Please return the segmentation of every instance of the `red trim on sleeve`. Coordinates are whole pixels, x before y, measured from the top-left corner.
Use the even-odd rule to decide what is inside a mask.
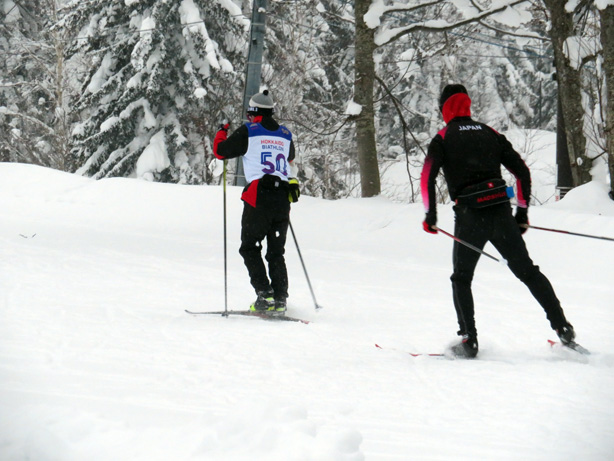
[[[251,206],[255,208],[257,199],[257,194],[259,179],[255,179],[257,180],[252,181],[246,190],[242,193],[241,199]]]
[[[524,208],[528,208],[528,203],[524,195],[523,190],[522,183],[520,179],[517,179],[517,203],[518,207]]]
[[[421,187],[421,193],[424,207],[426,212],[428,213],[430,205],[429,195],[428,190],[428,183],[431,172],[433,160],[428,155],[425,161],[421,174],[421,179],[420,183]]]

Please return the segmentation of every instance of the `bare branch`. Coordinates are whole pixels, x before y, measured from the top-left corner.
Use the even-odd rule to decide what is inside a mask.
[[[440,21],[425,21],[405,27],[397,28],[397,32],[387,38],[378,38],[376,35],[375,42],[376,46],[382,46],[393,42],[408,34],[416,32],[446,32],[466,25],[471,23],[478,22],[488,17],[501,12],[508,8],[529,1],[527,0],[515,0],[510,3],[494,9],[485,11],[480,13],[475,16],[458,21],[454,23],[450,23],[441,26],[435,25]],[[383,35],[380,32],[380,37]]]
[[[485,28],[491,30],[495,32],[502,33],[511,36],[520,38],[524,38],[548,42],[551,40],[549,38],[534,34],[522,34],[507,30],[502,29],[491,25],[483,21],[478,21],[479,24]]]
[[[418,140],[409,127],[402,113],[402,108],[400,103],[387,86],[385,82],[379,76],[375,76],[375,78],[385,91],[391,99],[399,116],[402,123],[404,132],[408,132],[422,152],[426,157],[426,153],[422,147],[419,140]],[[405,136],[404,135],[404,140],[406,155],[408,155],[409,150]]]
[[[13,111],[4,106],[0,106],[0,114],[5,115],[11,116],[18,117],[42,127],[51,134],[55,136],[55,130],[39,120],[25,114]]]
[[[403,12],[411,12],[419,10],[419,9],[440,4],[441,4],[441,0],[435,0],[428,3],[418,5],[410,6],[405,6],[397,4],[391,6],[383,9],[382,15],[390,13]]]
[[[29,85],[29,82],[0,82],[0,88],[7,88],[18,87],[26,85]]]

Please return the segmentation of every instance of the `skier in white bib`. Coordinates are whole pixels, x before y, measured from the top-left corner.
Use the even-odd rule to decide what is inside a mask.
[[[290,202],[298,200],[298,182],[291,177],[291,163],[295,158],[295,150],[291,132],[273,119],[274,103],[267,89],[251,97],[247,111],[248,122],[228,136],[228,124],[221,128],[216,134],[213,147],[214,155],[219,159],[228,159],[243,156],[243,165],[247,184],[241,197],[244,202],[242,221],[240,253],[248,270],[250,281],[256,292],[258,298],[249,308],[254,311],[270,311],[280,314],[285,313],[288,294],[288,276],[284,257],[286,237],[289,224]],[[261,253],[262,241],[266,238],[267,245],[266,258],[268,264],[268,276]]]

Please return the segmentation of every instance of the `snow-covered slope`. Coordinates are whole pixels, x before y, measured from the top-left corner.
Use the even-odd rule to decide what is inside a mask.
[[[382,198],[329,201],[305,197],[293,207],[292,220],[321,310],[316,313],[293,241],[288,240],[287,255],[290,277],[289,314],[313,321],[309,325],[271,322],[250,318],[192,317],[184,309],[219,310],[224,308],[222,187],[158,185],[132,179],[92,180],[32,166],[0,163],[0,460],[460,460],[607,460],[614,454],[614,282],[614,243],[535,230],[525,234],[530,253],[554,285],[581,344],[594,352],[585,362],[550,350],[545,339],[554,338],[542,310],[506,267],[486,259],[480,261],[474,284],[481,351],[477,361],[413,358],[402,351],[439,352],[457,336],[449,282],[452,240],[443,235],[431,236],[421,230],[422,204],[403,205]],[[603,186],[593,183],[574,190],[561,202],[530,209],[532,224],[614,238],[614,203],[603,197]],[[244,308],[254,299],[238,252],[241,205],[238,188],[228,187],[228,307]],[[450,232],[454,226],[451,207],[440,208],[440,226]]]

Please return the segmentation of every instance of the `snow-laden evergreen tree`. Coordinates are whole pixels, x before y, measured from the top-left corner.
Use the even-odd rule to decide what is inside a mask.
[[[70,92],[66,77],[67,71],[64,65],[63,39],[60,33],[52,27],[57,15],[57,0],[31,0],[27,2],[0,0],[0,96],[0,160],[32,163],[64,170],[68,169],[68,120],[66,114],[66,97]]]
[[[210,141],[232,103],[242,91],[239,72],[245,52],[247,21],[236,4],[229,0],[74,0],[67,5],[61,26],[70,31],[74,40],[69,53],[84,56],[91,61],[91,71],[74,106],[83,121],[73,128],[74,144],[72,152],[77,173],[97,178],[120,176],[135,176],[151,180],[186,183],[210,182],[212,178],[209,166],[212,161]]]

